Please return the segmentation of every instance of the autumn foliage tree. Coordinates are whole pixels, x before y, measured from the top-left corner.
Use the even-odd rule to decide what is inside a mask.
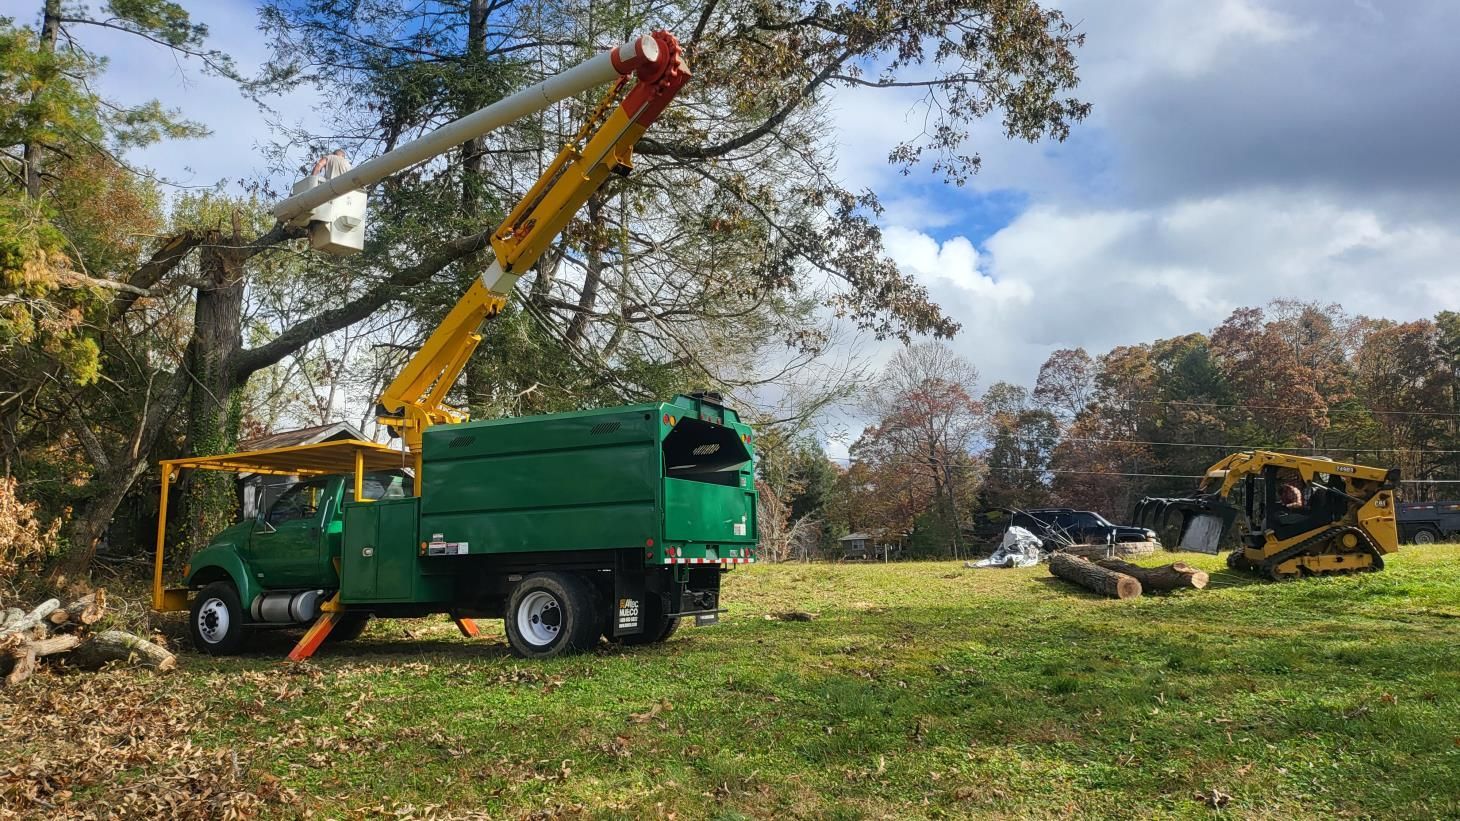
[[[972,396],[979,375],[973,365],[942,343],[926,343],[902,349],[891,361],[869,396],[868,407],[875,415],[875,423],[866,428],[851,449],[854,476],[861,482],[860,491],[878,529],[894,535],[906,534],[917,551],[932,555],[958,555],[966,549],[964,531],[982,475],[983,462],[973,455],[985,424],[983,408]]]

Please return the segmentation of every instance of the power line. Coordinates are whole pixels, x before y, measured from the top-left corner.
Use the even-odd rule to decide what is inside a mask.
[[[1320,453],[1337,451],[1371,453],[1450,454],[1460,454],[1460,450],[1405,448],[1380,448],[1349,446],[1308,447],[1247,444],[1199,443],[1143,440],[1128,440],[1093,437],[1075,437],[1066,436],[1058,438],[1058,442],[1080,442],[1175,447],[1208,448],[1222,449],[1230,451],[1260,450],[1277,451],[1296,451]],[[1005,433],[1007,434],[992,434],[987,438],[1002,439],[1039,439],[1038,435]]]
[[[1106,405],[1120,403],[1238,409],[1249,410],[1274,410],[1330,413],[1367,413],[1373,415],[1387,415],[1460,417],[1460,412],[1448,411],[1417,411],[1383,410],[1365,407],[1351,408],[1323,406],[1250,405],[1233,403],[1201,402],[1182,400],[1164,400],[1117,397],[1106,400],[1095,400],[1092,404]]]
[[[1204,479],[1205,475],[1109,471],[1091,471],[1068,469],[1032,468],[957,464],[946,466],[950,468],[1011,472],[1020,472],[1044,474],[1059,474],[1139,478]],[[1409,484],[1460,484],[1460,479],[1404,479],[1400,483]],[[847,457],[836,457],[826,456],[827,460],[851,464],[855,461]]]

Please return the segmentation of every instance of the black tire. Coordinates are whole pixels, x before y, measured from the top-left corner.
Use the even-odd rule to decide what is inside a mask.
[[[645,629],[640,633],[613,638],[610,628],[605,634],[610,641],[629,646],[651,645],[665,641],[677,631],[680,621],[679,617],[663,615],[664,606],[662,597],[654,593],[647,593],[644,598],[641,619]]]
[[[1411,538],[1412,543],[1418,545],[1428,545],[1438,543],[1441,539],[1440,533],[1435,529],[1431,527],[1420,527],[1413,531]]]
[[[358,639],[368,625],[371,617],[370,613],[344,613],[325,639],[325,643],[336,643],[352,641]]]
[[[214,656],[231,655],[242,649],[248,615],[242,606],[237,592],[230,582],[218,581],[205,586],[195,598],[190,610],[189,627],[194,645],[198,651]]]
[[[547,658],[584,651],[591,648],[598,640],[602,618],[595,607],[597,598],[590,584],[577,574],[549,573],[531,574],[520,581],[510,594],[504,619],[504,626],[510,648],[518,656],[524,658]]]

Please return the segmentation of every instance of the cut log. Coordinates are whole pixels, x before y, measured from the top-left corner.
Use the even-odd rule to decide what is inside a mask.
[[[16,621],[7,621],[5,627],[0,629],[0,635],[7,635],[28,630],[46,621],[51,614],[61,607],[59,600],[53,598],[48,600],[37,607],[27,615]]]
[[[106,606],[104,589],[100,589],[78,599],[65,607],[50,614],[49,621],[55,625],[73,624],[80,626],[88,626],[94,624],[104,616]]]
[[[1181,588],[1203,589],[1209,584],[1209,574],[1184,562],[1178,562],[1158,567],[1143,567],[1116,559],[1100,559],[1095,562],[1103,568],[1125,574],[1137,579],[1145,590],[1165,592]]]
[[[1072,556],[1061,553],[1053,553],[1050,558],[1050,570],[1056,576],[1086,589],[1119,599],[1138,598],[1142,592],[1141,583],[1134,577],[1103,568],[1082,557]]]
[[[59,634],[42,640],[31,642],[29,646],[38,658],[71,651],[82,643],[81,637],[73,634]]]
[[[68,663],[84,668],[98,667],[110,661],[119,660],[163,671],[169,671],[176,667],[176,657],[164,648],[137,636],[117,630],[108,630],[90,636],[67,657]]]

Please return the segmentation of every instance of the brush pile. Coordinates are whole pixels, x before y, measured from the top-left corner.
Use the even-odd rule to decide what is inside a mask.
[[[164,648],[135,635],[117,630],[92,631],[91,627],[101,621],[106,612],[105,590],[99,589],[63,606],[59,599],[50,599],[29,610],[16,607],[0,608],[0,672],[5,686],[14,686],[27,680],[41,663],[62,659],[70,667],[94,669],[116,659],[163,671],[172,670],[176,665],[175,656]]]

